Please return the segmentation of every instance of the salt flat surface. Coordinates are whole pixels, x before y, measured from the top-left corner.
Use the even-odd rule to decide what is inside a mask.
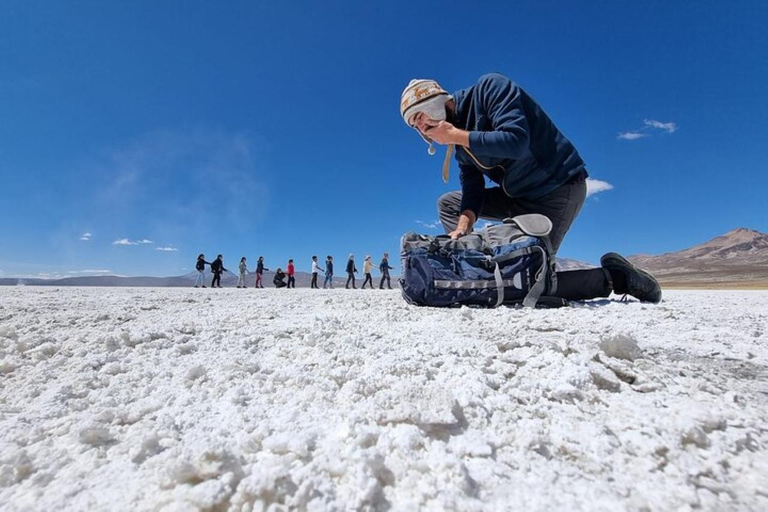
[[[598,301],[581,307],[556,310],[425,309],[406,305],[397,291],[62,288],[0,288],[0,507],[4,510],[608,510],[768,510],[768,292],[666,292],[662,305]]]

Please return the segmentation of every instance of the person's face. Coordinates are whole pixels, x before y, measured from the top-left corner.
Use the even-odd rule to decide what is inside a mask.
[[[409,124],[413,127],[417,129],[422,135],[428,136],[427,131],[430,128],[438,124],[438,121],[431,118],[424,112],[416,112],[409,120]]]

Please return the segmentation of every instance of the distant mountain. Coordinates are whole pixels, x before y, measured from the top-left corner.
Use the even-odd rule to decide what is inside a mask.
[[[738,228],[699,245],[683,250],[655,256],[649,255],[636,255],[628,258],[635,264],[653,273],[663,284],[685,286],[689,285],[699,287],[707,286],[760,287],[768,286],[768,234],[745,228]]]
[[[565,271],[587,269],[591,268],[595,268],[596,266],[581,261],[565,258],[556,258],[556,271]]]

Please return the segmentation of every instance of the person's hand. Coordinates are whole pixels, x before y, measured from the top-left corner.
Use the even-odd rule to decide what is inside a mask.
[[[454,240],[455,240],[467,234],[467,230],[459,228],[449,233],[450,238]]]
[[[455,143],[458,130],[451,124],[445,121],[439,121],[428,119],[425,123],[428,127],[424,132],[425,135],[433,141],[439,144],[444,145]]]

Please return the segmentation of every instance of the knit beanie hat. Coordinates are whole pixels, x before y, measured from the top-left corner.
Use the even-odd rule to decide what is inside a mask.
[[[433,156],[436,152],[431,142],[417,129],[409,124],[409,120],[414,114],[422,112],[431,118],[437,120],[446,120],[445,103],[453,98],[435,80],[421,79],[412,79],[401,95],[400,111],[404,122],[416,130],[429,146],[428,153]],[[450,159],[453,149],[453,145],[449,145],[443,168],[443,181],[448,183],[448,171],[450,164]]]

